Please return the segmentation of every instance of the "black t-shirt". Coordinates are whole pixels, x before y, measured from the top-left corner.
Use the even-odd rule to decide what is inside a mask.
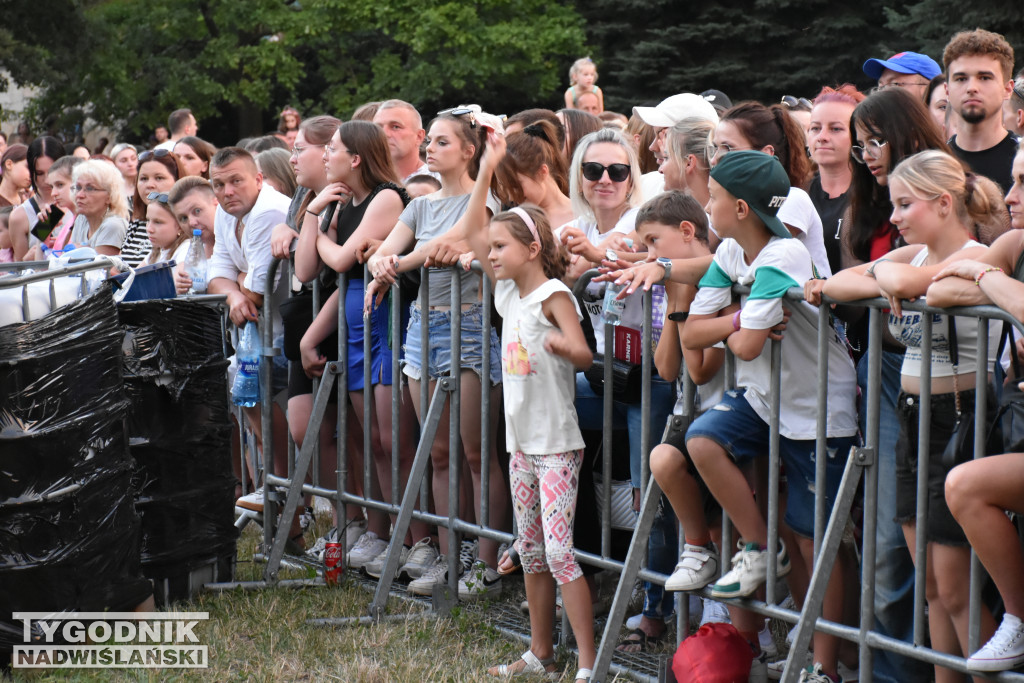
[[[957,157],[968,164],[975,174],[987,177],[1000,185],[1003,193],[1007,192],[1012,184],[1012,175],[1011,170],[1013,159],[1016,153],[1018,142],[1016,137],[1008,131],[1003,140],[996,145],[986,150],[976,152],[963,150],[958,146],[955,135],[949,142],[950,146]]]
[[[823,230],[823,239],[830,267],[833,273],[837,273],[842,269],[841,258],[841,232],[844,214],[849,204],[849,189],[837,197],[832,198],[822,189],[820,176],[816,174],[808,190],[811,200],[821,219]]]

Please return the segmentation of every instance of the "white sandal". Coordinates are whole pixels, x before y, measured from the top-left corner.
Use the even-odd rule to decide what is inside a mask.
[[[510,665],[499,665],[497,668],[497,675],[511,677],[543,675],[547,680],[556,681],[561,677],[559,671],[548,671],[546,667],[555,663],[555,657],[546,658],[542,660],[535,655],[530,649],[522,654],[520,659],[526,663],[526,666],[518,670],[513,670]]]
[[[574,678],[574,681],[583,680],[589,683],[593,675],[593,670],[588,668],[582,668],[578,669]]]

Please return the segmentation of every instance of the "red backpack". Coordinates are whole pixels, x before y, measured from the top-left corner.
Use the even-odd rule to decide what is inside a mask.
[[[693,635],[684,640],[679,646],[673,658],[672,669],[678,683],[744,683],[748,681],[753,654],[750,646],[733,625],[721,623],[708,623],[703,626]]]

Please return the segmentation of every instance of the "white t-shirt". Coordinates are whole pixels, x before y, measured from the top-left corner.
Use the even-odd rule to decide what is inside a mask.
[[[176,144],[177,141],[169,139],[157,145],[153,149],[154,151],[159,150],[165,150],[171,152]]]
[[[641,195],[644,202],[648,201],[665,191],[664,182],[664,175],[659,171],[652,171],[641,176],[640,187],[641,185]]]
[[[518,288],[512,280],[499,280],[494,286],[494,304],[503,321],[502,338],[502,373],[506,423],[506,447],[511,452],[520,451],[529,455],[549,455],[582,449],[584,445],[574,404],[575,369],[569,360],[545,350],[544,341],[549,332],[556,329],[543,313],[542,303],[558,292],[565,292],[574,303],[578,318],[583,319],[576,300],[564,282],[551,279],[524,297],[520,297]]]
[[[823,228],[820,217],[809,195],[802,189],[792,186],[786,200],[778,210],[778,218],[785,224],[797,229],[800,233],[797,237],[806,247],[812,258],[819,276],[826,278],[831,277],[832,273],[823,239]]]
[[[173,259],[176,263],[176,266],[182,265],[188,252],[191,241],[186,239],[173,250],[161,249],[155,261],[151,261],[153,249],[145,255],[144,260],[138,265],[146,265],[168,261]]]
[[[266,273],[272,258],[270,238],[273,227],[285,221],[290,202],[290,198],[278,192],[264,182],[253,208],[242,219],[245,226],[241,243],[235,238],[237,219],[218,206],[216,210],[214,228],[216,241],[209,265],[209,280],[220,277],[236,282],[239,273],[246,272],[244,284],[250,291],[262,295],[266,293]]]
[[[762,330],[771,328],[783,320],[783,296],[791,287],[802,287],[812,276],[812,260],[806,248],[798,239],[773,237],[750,264],[746,264],[742,248],[735,240],[728,238],[722,241],[690,307],[691,315],[715,313],[730,304],[732,284],[750,285],[751,293],[741,297],[741,327]],[[817,309],[804,302],[787,301],[785,305],[791,311],[781,348],[781,382],[780,433],[790,439],[807,440],[816,438],[817,420]],[[856,374],[852,360],[839,336],[832,329],[829,340],[827,437],[851,436],[857,433],[856,392]],[[753,409],[766,423],[770,421],[770,381],[771,375],[770,342],[766,342],[763,352],[750,362],[737,359],[737,386],[746,387],[745,398]]]

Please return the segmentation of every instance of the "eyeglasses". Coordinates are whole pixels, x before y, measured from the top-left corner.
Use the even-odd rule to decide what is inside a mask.
[[[630,177],[631,169],[629,164],[617,163],[606,166],[596,162],[584,162],[581,167],[583,177],[589,181],[595,182],[600,181],[607,169],[609,179],[613,182],[620,183],[625,181]]]
[[[812,109],[812,103],[807,98],[801,97],[798,98],[791,95],[785,95],[781,98],[780,103],[788,108],[793,109],[802,108],[804,107],[808,110]]]
[[[719,145],[709,141],[706,147],[705,152],[707,160],[709,163],[727,154],[732,151],[744,151],[753,149],[752,147],[734,148],[726,143],[723,143]]]
[[[877,88],[879,91],[895,87],[898,88],[919,87],[928,85],[929,81],[925,80],[923,81],[894,81],[884,84],[879,84]]]
[[[166,193],[150,192],[147,197],[148,202],[156,201],[163,204],[169,204],[169,195]]]
[[[304,146],[293,146],[291,154],[292,158],[298,157],[301,153],[310,148],[317,147],[326,147],[326,144],[312,144]]]
[[[449,115],[453,117],[458,117],[468,115],[469,117],[471,128],[475,129],[477,124],[475,117],[475,113],[473,109],[466,107],[461,107],[459,108],[454,108],[443,110],[438,112],[438,116]]]
[[[84,192],[87,194],[92,194],[100,192],[106,192],[105,188],[95,187],[90,185],[86,185],[82,186],[76,184],[71,186],[70,189],[72,194],[77,194],[80,192]]]
[[[1024,78],[1019,78],[1014,81],[1014,84],[1012,90],[1013,94],[1022,100],[1024,100]]]
[[[138,155],[138,161],[141,163],[149,160],[153,158],[162,158],[172,154],[168,149],[157,149],[155,150],[147,150]]]
[[[888,144],[886,141],[875,138],[871,138],[863,146],[855,145],[851,147],[851,155],[854,160],[862,164],[866,164],[865,157],[866,156],[876,159],[880,156],[884,147]]]

